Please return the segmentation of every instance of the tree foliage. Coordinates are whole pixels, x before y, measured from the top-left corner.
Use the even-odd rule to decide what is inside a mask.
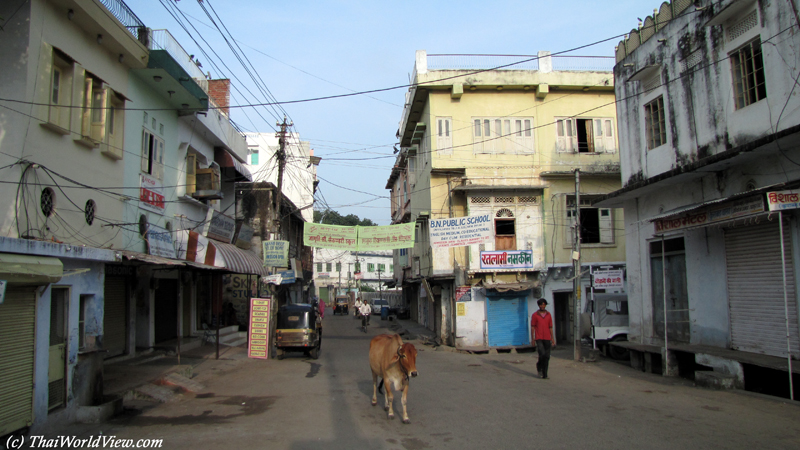
[[[357,215],[351,214],[344,216],[333,210],[329,209],[322,211],[314,210],[314,223],[320,223],[332,225],[351,226],[378,226],[368,218],[360,219]]]

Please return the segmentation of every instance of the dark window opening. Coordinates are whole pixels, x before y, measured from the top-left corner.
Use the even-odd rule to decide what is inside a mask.
[[[593,119],[576,119],[578,144],[578,151],[581,153],[588,153],[595,152],[593,126]]]

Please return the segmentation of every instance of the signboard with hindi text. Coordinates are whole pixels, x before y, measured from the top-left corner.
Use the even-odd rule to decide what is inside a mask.
[[[415,223],[406,223],[397,225],[364,227],[358,227],[358,250],[387,250],[408,248],[413,246],[414,241],[415,227]]]
[[[317,248],[327,248],[357,251],[357,227],[331,225],[312,223],[305,223],[303,239],[305,245]]]
[[[593,282],[592,287],[595,289],[608,289],[623,288],[623,270],[620,269],[616,270],[597,270],[592,273],[592,278]]]
[[[484,215],[442,219],[429,219],[429,225],[431,246],[434,248],[439,248],[474,245],[491,242],[494,238],[493,225],[492,217],[488,214]]]
[[[218,212],[215,210],[211,210],[211,218],[209,222],[206,237],[217,240],[221,242],[228,243],[232,242],[236,226],[234,218]]]
[[[169,230],[150,224],[149,223],[146,234],[146,238],[148,254],[168,258],[174,259],[177,257],[173,241],[172,234]]]
[[[248,357],[260,359],[269,359],[269,327],[271,298],[251,298],[250,313],[250,323],[248,339]]]
[[[800,191],[787,190],[785,191],[771,192],[767,193],[768,208],[771,211],[794,209],[800,208]]]
[[[688,228],[703,226],[727,221],[760,213],[765,211],[763,197],[756,196],[727,202],[695,212],[691,212],[676,216],[658,219],[653,221],[656,233],[659,234],[670,231]]]
[[[356,251],[367,250],[388,250],[409,248],[413,246],[415,229],[415,223],[409,223],[385,226],[364,227],[358,226],[353,227],[310,223],[305,223],[304,228],[304,245],[316,248],[325,248]]]
[[[489,269],[532,269],[534,266],[532,250],[505,250],[503,251],[484,251],[480,252],[480,267],[482,270]]]
[[[273,241],[262,241],[262,252],[265,267],[289,267],[289,260],[288,256],[289,246],[289,241],[271,240]]]

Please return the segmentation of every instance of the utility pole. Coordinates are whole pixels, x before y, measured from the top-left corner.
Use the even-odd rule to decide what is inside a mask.
[[[281,220],[281,216],[280,212],[282,203],[282,190],[283,178],[286,161],[286,140],[287,128],[293,126],[292,122],[287,124],[285,116],[282,123],[277,123],[281,130],[276,135],[279,140],[279,148],[275,154],[278,165],[278,179],[277,192],[275,196],[274,214],[275,220],[275,227],[276,233],[280,237]]]
[[[574,360],[579,361],[581,357],[580,315],[581,295],[581,262],[580,253],[581,249],[580,245],[581,241],[580,202],[580,169],[575,169],[575,211],[573,216],[575,221],[575,236],[573,250],[574,277],[573,282],[573,301],[574,339]]]

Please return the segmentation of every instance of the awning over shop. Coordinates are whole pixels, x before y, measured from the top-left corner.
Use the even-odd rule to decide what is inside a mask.
[[[180,231],[176,233],[176,238],[179,245],[178,257],[183,259],[193,266],[211,266],[215,269],[223,269],[229,272],[244,274],[254,274],[264,276],[269,274],[267,268],[263,267],[262,261],[252,252],[240,249],[234,245],[213,240],[192,231]]]
[[[186,266],[199,269],[212,270],[224,270],[224,268],[218,267],[190,261],[171,259],[132,251],[120,250],[119,252],[125,260],[132,261],[136,261],[156,265],[179,266]]]
[[[215,147],[215,161],[220,167],[225,181],[231,181],[240,182],[247,181],[252,182],[253,178],[249,170],[226,150],[220,147]]]
[[[15,283],[36,285],[54,283],[60,281],[63,275],[63,266],[61,262],[58,258],[50,257],[23,255],[3,253],[0,256],[0,280],[4,280],[10,283]]]
[[[493,290],[499,292],[518,292],[530,290],[539,287],[539,282],[536,281],[532,282],[508,283],[491,283],[481,282],[483,287],[488,290]]]
[[[265,276],[269,274],[266,267],[263,267],[262,261],[254,254],[248,251],[243,250],[233,245],[220,242],[213,242],[213,245],[216,247],[218,255],[222,256],[226,268],[233,272],[244,274],[253,274]]]

